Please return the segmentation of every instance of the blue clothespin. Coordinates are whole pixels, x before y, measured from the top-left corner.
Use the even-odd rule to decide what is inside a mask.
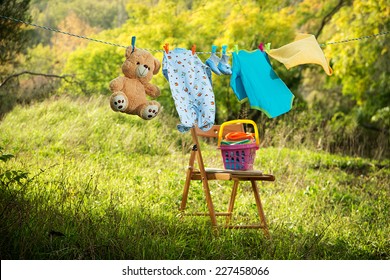
[[[226,54],[227,46],[228,45],[223,45],[222,48],[222,53],[223,55]]]
[[[130,53],[133,53],[135,49],[136,36],[132,36],[132,41],[131,42],[132,48],[132,52]]]
[[[212,45],[212,52],[213,54],[216,53],[217,47],[218,46]]]

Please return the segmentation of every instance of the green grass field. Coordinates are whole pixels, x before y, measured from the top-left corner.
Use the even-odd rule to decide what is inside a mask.
[[[257,153],[255,167],[276,176],[276,182],[266,182],[260,185],[260,192],[272,239],[265,238],[261,230],[221,230],[217,233],[212,231],[207,217],[180,217],[178,209],[180,203],[191,142],[189,134],[180,134],[176,129],[177,120],[163,113],[153,121],[144,121],[136,117],[112,112],[105,97],[79,98],[55,97],[26,107],[18,106],[0,122],[0,224],[0,259],[308,259],[390,259],[390,174],[389,161],[379,162],[367,159],[348,157],[300,148],[270,147],[261,148]],[[235,210],[239,217],[237,222],[255,219],[255,204],[249,187],[245,185],[239,191]],[[231,185],[219,182],[211,184],[217,208],[226,208]],[[207,166],[222,167],[221,157],[214,145],[202,143]],[[190,206],[197,209],[205,208],[201,184],[192,184]]]

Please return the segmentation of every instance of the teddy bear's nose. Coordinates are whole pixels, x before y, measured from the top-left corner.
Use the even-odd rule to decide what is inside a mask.
[[[139,65],[136,70],[136,75],[141,78],[147,76],[147,75],[150,70],[151,69],[147,66],[149,65]]]

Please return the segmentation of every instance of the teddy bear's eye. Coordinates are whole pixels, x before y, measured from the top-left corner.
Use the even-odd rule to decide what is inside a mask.
[[[140,62],[137,62],[137,65],[140,65]]]

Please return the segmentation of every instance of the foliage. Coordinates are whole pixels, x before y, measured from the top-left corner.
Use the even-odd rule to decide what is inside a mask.
[[[110,80],[116,78],[113,73],[117,72],[117,75],[122,74],[118,71],[124,59],[124,55],[120,56],[117,49],[103,45],[91,44],[86,48],[77,50],[71,53],[63,70],[66,73],[70,73],[75,76],[76,76],[79,83],[75,85],[74,84],[64,83],[62,90],[66,91],[70,91],[76,94],[84,94],[88,95],[95,94],[105,94],[109,93],[108,85]],[[114,68],[119,68],[115,72]]]
[[[0,147],[0,154],[1,152],[0,156],[0,160],[4,162],[5,162],[14,157],[14,155],[8,154],[3,154],[3,149],[4,148]]]
[[[176,120],[165,114],[149,122],[112,112],[107,105],[106,97],[63,97],[50,99],[30,106],[17,106],[0,124],[0,145],[4,148],[0,155],[15,155],[6,162],[0,161],[0,174],[13,170],[24,170],[25,177],[14,183],[0,186],[0,259],[390,259],[389,228],[390,198],[388,184],[390,177],[389,161],[378,161],[334,155],[319,151],[315,152],[304,149],[262,147],[257,152],[255,166],[276,176],[276,181],[262,184],[260,189],[272,239],[266,239],[260,230],[221,230],[216,236],[211,229],[209,219],[198,217],[179,217],[178,212],[190,149],[189,134],[179,134],[174,125]],[[243,185],[238,194],[235,209],[242,220],[255,219],[256,208],[249,185]],[[226,207],[231,187],[228,183],[210,185],[214,194],[220,193],[213,202],[219,210]],[[222,167],[222,161],[219,152],[213,144],[202,143],[207,166]],[[192,185],[190,206],[201,210],[205,209],[201,183]]]
[[[281,63],[272,62],[275,70],[297,97],[291,112],[273,120],[254,110],[248,110],[247,116],[257,121],[261,134],[261,147],[257,153],[255,166],[276,176],[277,182],[262,184],[261,192],[273,240],[268,240],[258,231],[221,231],[214,236],[207,218],[178,218],[178,210],[190,143],[189,134],[181,134],[175,129],[177,118],[168,83],[160,72],[153,80],[163,91],[159,99],[164,109],[157,119],[148,122],[110,111],[107,98],[109,81],[120,75],[125,49],[50,32],[22,27],[1,19],[0,24],[8,24],[0,32],[12,30],[34,32],[36,41],[20,55],[12,54],[14,65],[1,65],[2,73],[14,73],[28,69],[46,73],[75,75],[73,82],[60,83],[37,77],[21,77],[0,88],[0,116],[7,112],[0,126],[0,259],[389,259],[390,170],[389,47],[389,35],[346,43],[323,46],[325,54],[330,59],[335,74],[328,78],[317,65],[304,65],[287,71]],[[389,30],[389,10],[387,1],[312,0],[212,1],[197,0],[125,1],[45,1],[31,0],[31,15],[35,23],[122,45],[129,45],[132,35],[137,36],[136,46],[150,49],[157,58],[162,59],[162,44],[169,43],[171,48],[197,46],[197,51],[210,51],[212,45],[228,45],[230,51],[236,43],[240,49],[255,49],[260,42],[271,42],[274,49],[292,41],[296,32],[318,34],[319,43],[336,42]],[[217,123],[239,117],[244,111],[229,86],[229,77],[213,75],[213,86],[217,101]],[[255,208],[251,194],[246,185],[240,190],[236,210],[244,221],[253,217]],[[207,164],[222,167],[221,159],[213,145],[203,143]],[[213,192],[222,192],[215,200],[216,207],[225,207],[231,186],[213,184]],[[204,203],[201,184],[194,184],[190,206],[202,210]],[[0,10],[11,7],[14,2],[22,5],[15,17],[29,21],[25,11],[28,1],[8,1]],[[198,54],[204,62],[210,54]],[[368,158],[387,159],[379,161]]]
[[[1,171],[0,176],[0,186],[2,187],[2,191],[3,191],[11,186],[11,185],[16,184],[20,186],[22,186],[25,179],[27,179],[28,173],[24,171],[18,170],[0,170]],[[13,155],[7,154],[1,154],[0,156],[0,160],[4,162],[8,161],[9,159],[13,158]],[[0,153],[1,151],[3,149],[0,149]]]
[[[162,59],[162,44],[169,43],[171,48],[180,47],[190,48],[195,43],[198,51],[210,51],[213,44],[218,46],[227,45],[230,52],[236,44],[241,49],[256,49],[260,42],[272,42],[271,47],[276,48],[292,41],[297,32],[317,34],[319,43],[336,42],[387,31],[389,27],[389,10],[385,1],[316,0],[240,1],[169,0],[155,1],[89,1],[43,1],[33,0],[31,4],[31,15],[35,23],[126,46],[130,44],[131,35],[137,36],[136,46],[150,50],[158,59]],[[312,147],[320,140],[321,146],[328,150],[364,156],[387,158],[389,154],[389,97],[389,35],[345,43],[324,45],[323,49],[334,70],[334,75],[328,78],[319,65],[304,65],[288,70],[282,64],[272,60],[273,68],[296,96],[293,107],[293,112],[276,119],[268,119],[258,111],[246,109],[245,105],[240,105],[230,87],[230,77],[213,75],[213,86],[217,103],[216,122],[242,117],[249,117],[262,124],[268,132],[267,139],[288,139],[290,146],[300,146],[302,133],[310,132],[315,127],[323,129],[316,130],[315,137],[306,136],[304,143]],[[71,83],[25,77],[14,80],[8,87],[0,89],[0,116],[11,110],[15,104],[39,100],[50,95],[59,87],[58,93],[63,92],[76,95],[109,94],[108,85],[111,80],[121,74],[121,65],[124,58],[124,49],[40,29],[27,28],[35,33],[36,43],[26,51],[26,55],[14,57],[20,66],[6,69],[13,72],[34,69],[59,75],[70,75],[74,77]],[[177,117],[168,82],[161,73],[152,80],[163,90],[159,100],[167,114]],[[293,126],[296,136],[289,134],[288,126]],[[205,61],[210,54],[199,54],[200,59]],[[312,120],[309,125],[305,119],[308,115]],[[268,142],[277,146],[279,140]],[[291,123],[291,118],[300,123]]]
[[[123,36],[117,34],[128,34],[127,30],[132,30],[132,34],[139,34],[137,44],[146,48],[160,50],[164,42],[169,42],[171,47],[180,46],[189,48],[196,43],[198,50],[210,50],[212,44],[219,46],[226,44],[231,48],[238,43],[239,48],[255,49],[260,41],[271,42],[273,47],[278,47],[291,41],[296,31],[320,34],[323,40],[338,41],[345,39],[344,30],[349,30],[348,37],[358,37],[388,29],[388,9],[383,1],[332,1],[306,0],[294,4],[281,1],[279,3],[264,1],[260,4],[254,1],[239,2],[235,1],[189,1],[159,1],[155,4],[131,3],[126,7],[130,18],[121,28],[107,32],[105,38],[129,45],[129,35]],[[345,94],[362,109],[365,115],[362,125],[371,123],[371,118],[389,103],[388,80],[387,47],[389,38],[384,36],[371,41],[368,45],[366,40],[352,43],[328,46],[325,50],[326,55],[331,58],[335,74],[332,78],[322,79],[323,73],[318,71],[302,71],[295,69],[287,72],[278,62],[274,65],[277,72],[298,97],[313,95],[321,96],[333,91]],[[220,120],[237,117],[239,107],[230,101],[235,98],[228,85],[228,77],[219,77],[214,79],[214,88],[219,106],[217,115]],[[163,89],[163,100],[169,100],[164,105],[172,110],[171,100],[167,97],[169,90],[165,80],[161,76],[157,80]],[[320,83],[313,83],[314,89],[303,88],[301,81],[306,79],[313,81],[320,79]],[[378,129],[382,131],[388,129],[381,121]],[[103,73],[98,80],[103,80],[107,73]],[[96,82],[95,77],[83,76]],[[358,15],[360,20],[356,21],[352,15]],[[114,65],[109,68],[116,74]],[[381,114],[376,116],[377,124]],[[357,60],[364,62],[358,65]],[[198,32],[188,32],[194,29]],[[303,89],[303,95],[298,88]],[[207,54],[201,58],[206,59]]]
[[[2,252],[8,246],[5,244],[9,243],[9,239],[6,238],[8,230],[7,223],[10,221],[7,216],[7,211],[12,205],[17,197],[23,196],[24,192],[24,187],[27,181],[28,177],[28,172],[20,170],[16,170],[8,167],[4,167],[4,164],[13,158],[14,158],[14,155],[4,153],[2,147],[0,147],[0,212],[0,231],[2,238],[0,241],[0,247]],[[11,194],[14,188],[21,190],[18,194]],[[5,256],[0,253],[0,254],[1,260]]]
[[[389,63],[389,36],[379,36],[374,38],[333,45],[327,45],[324,50],[331,61],[334,71],[333,77],[313,84],[306,95],[324,95],[323,100],[331,92],[338,93],[337,99],[346,98],[350,100],[348,107],[335,107],[327,106],[325,110],[333,110],[335,114],[339,111],[350,114],[358,122],[361,127],[368,129],[365,133],[371,133],[373,129],[381,133],[387,133],[390,128],[383,117],[386,117],[380,112],[386,112],[386,108],[390,104]],[[338,42],[347,39],[357,38],[382,32],[388,31],[390,27],[388,1],[370,1],[339,1],[338,3],[345,2],[324,27],[321,37],[323,41]],[[301,6],[305,7],[306,13],[313,9],[319,13],[323,6],[335,1],[318,1],[308,0],[302,2]],[[318,80],[319,78],[311,77],[309,81]]]
[[[12,65],[15,63],[14,56],[21,52],[25,51],[29,36],[27,36],[28,31],[20,24],[16,24],[13,22],[6,19],[1,18],[0,21],[0,79],[3,79],[4,75],[9,72],[8,64]],[[28,12],[30,0],[0,0],[0,15],[16,18],[22,20],[29,20],[30,17]]]
[[[0,119],[8,112],[12,110],[14,106],[21,103],[24,104],[28,104],[34,101],[40,101],[50,96],[57,91],[60,84],[60,77],[53,77],[58,73],[60,72],[61,64],[58,57],[49,46],[44,46],[39,43],[36,47],[28,49],[27,50],[25,55],[18,57],[18,62],[20,66],[20,73],[17,67],[12,70],[16,72],[14,77],[0,87]],[[18,75],[24,73],[26,68],[29,69],[33,69],[32,73],[36,73],[36,75],[25,74],[20,76]],[[47,76],[53,74],[52,78]],[[56,61],[58,63],[52,63]]]
[[[208,1],[204,3],[200,1],[192,1],[190,5],[180,1],[168,1],[159,1],[155,4],[132,3],[127,6],[129,20],[118,29],[110,30],[98,35],[105,40],[123,45],[130,45],[130,35],[137,35],[137,46],[148,49],[152,49],[157,58],[162,59],[162,46],[165,42],[170,44],[170,48],[179,47],[191,48],[194,43],[200,51],[210,51],[213,43],[220,47],[225,43],[232,49],[236,43],[242,48],[249,49],[256,48],[260,41],[267,40],[279,45],[289,42],[294,36],[294,31],[291,25],[291,19],[285,11],[280,12],[284,16],[274,13],[271,5],[262,7],[251,1],[242,5],[237,5],[237,1]],[[120,68],[119,57],[123,61],[123,56],[114,55],[114,51],[109,48],[103,48],[108,53],[99,58],[112,57],[112,59],[103,61],[106,71],[101,72],[85,68],[84,63],[74,63],[73,59],[68,59],[68,66],[64,68],[69,74],[69,70],[77,71],[77,75],[93,86],[98,80],[107,83],[114,78]],[[238,103],[234,104],[235,97],[229,87],[229,76],[214,78],[214,90],[216,94],[217,102],[220,106],[217,113],[218,119],[225,119],[238,114],[239,108]],[[156,82],[162,89],[162,103],[169,112],[174,111],[170,94],[169,85],[160,73],[156,78]],[[91,53],[91,48],[75,52],[72,57],[81,56],[77,60],[81,61]],[[208,55],[201,55],[201,59],[205,60]],[[91,43],[95,48],[99,48],[95,43]],[[108,70],[113,74],[108,78]],[[256,31],[262,29],[261,35]],[[98,84],[97,89],[104,88]],[[188,32],[194,29],[198,32]],[[282,73],[287,71],[281,69]]]
[[[379,131],[363,128],[353,114],[360,114],[357,112],[345,113],[341,111],[329,112],[323,112],[323,108],[316,106],[317,110],[311,109],[307,110],[300,104],[296,104],[290,113],[273,120],[266,118],[261,118],[259,124],[264,146],[278,146],[294,148],[296,149],[309,148],[313,150],[319,150],[326,151],[337,154],[343,154],[370,158],[383,159],[389,158],[390,143],[387,131]]]
[[[388,63],[384,63],[389,59],[389,52],[388,48],[390,40],[388,36],[383,36],[369,41],[362,41],[332,48],[331,54],[334,59],[334,66],[336,70],[336,82],[343,81],[343,94],[350,95],[356,101],[359,106],[373,106],[381,108],[389,104],[390,99],[389,83],[387,75],[390,69]],[[335,29],[340,31],[348,29],[348,37],[360,37],[366,34],[372,34],[387,30],[390,26],[389,10],[386,6],[386,1],[355,1],[352,6],[343,8],[339,14],[335,15],[334,20],[329,28]],[[342,32],[334,35],[332,39],[338,40]]]
[[[109,29],[120,26],[126,19],[126,15],[124,12],[124,0],[113,1],[103,0],[98,1],[86,0],[79,1],[73,0],[61,0],[53,1],[31,0],[31,13],[35,23],[55,28],[57,27],[61,27],[61,23],[72,14],[76,14],[84,24],[100,30]],[[46,44],[50,42],[55,34],[46,31],[36,30],[36,35],[39,39],[39,41]],[[63,31],[70,31],[66,29],[59,29]],[[79,34],[85,36],[88,34]]]

